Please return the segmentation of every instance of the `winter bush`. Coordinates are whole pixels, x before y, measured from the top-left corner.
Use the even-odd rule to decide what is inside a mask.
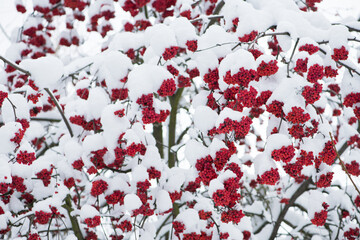
[[[360,135],[359,130],[360,108],[360,21],[355,16],[331,18],[318,9],[318,0],[24,0],[13,0],[21,27],[17,29],[1,28],[5,32],[10,32],[11,45],[0,57],[4,64],[0,71],[0,239],[112,239],[197,239],[201,240],[222,239],[360,239]]]

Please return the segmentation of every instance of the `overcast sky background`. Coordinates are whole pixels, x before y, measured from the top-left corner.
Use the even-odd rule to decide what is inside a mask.
[[[26,16],[17,12],[14,4],[14,0],[0,0],[0,54],[3,55],[10,44],[10,42],[6,36],[7,34],[9,37],[15,28],[20,27]],[[352,17],[358,19],[360,16],[360,0],[323,0],[323,2],[319,5],[321,9],[324,9],[324,14],[333,21],[336,21],[341,18],[345,16]],[[101,39],[96,36],[90,35],[90,37],[94,38],[94,41],[101,41]],[[22,0],[26,3],[31,4],[32,1],[28,0]],[[89,47],[97,47],[93,42],[93,46]]]

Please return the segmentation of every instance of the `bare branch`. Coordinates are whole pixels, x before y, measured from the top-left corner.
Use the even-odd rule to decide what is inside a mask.
[[[69,132],[71,137],[73,137],[73,132],[71,127],[66,117],[65,116],[63,111],[62,110],[62,109],[57,100],[54,96],[53,93],[48,89],[50,88],[45,88],[43,89],[47,92],[51,99],[55,104],[63,120],[64,121]]]
[[[15,63],[14,63],[0,55],[0,60],[1,60],[7,64],[11,66],[17,70],[29,76],[31,76],[31,73],[28,71],[22,68],[18,65]]]

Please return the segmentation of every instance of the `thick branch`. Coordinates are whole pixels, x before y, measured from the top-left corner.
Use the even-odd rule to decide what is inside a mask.
[[[175,166],[176,156],[171,150],[172,146],[176,145],[175,144],[176,138],[176,126],[177,112],[180,99],[184,88],[181,88],[177,90],[177,91],[174,95],[169,97],[171,106],[171,110],[169,124],[168,132],[169,136],[168,143],[168,166],[169,168],[173,168]],[[173,206],[173,217],[175,218],[179,213],[179,209],[178,204],[174,203]]]
[[[78,221],[77,222],[76,216],[72,216],[71,212],[72,214],[73,209],[71,205],[71,197],[72,196],[68,195],[67,196],[65,199],[65,203],[66,204],[62,205],[67,211],[72,225],[72,230],[73,228],[74,233],[78,240],[82,240],[84,239],[81,232]]]
[[[156,141],[156,147],[158,148],[161,158],[164,158],[163,137],[163,132],[162,123],[159,123],[157,122],[153,124],[153,135]]]

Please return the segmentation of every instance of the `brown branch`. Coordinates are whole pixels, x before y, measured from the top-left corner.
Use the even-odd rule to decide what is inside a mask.
[[[69,132],[71,137],[73,137],[73,132],[69,123],[66,117],[65,116],[63,111],[60,105],[56,99],[53,94],[49,89],[50,88],[45,88],[43,89],[47,92],[51,99],[55,104],[63,120],[64,121]]]
[[[71,202],[71,196],[68,194],[65,199],[65,204],[61,206],[64,207],[67,211],[71,222],[72,228],[72,229],[74,232],[74,233],[78,240],[82,240],[84,239],[82,235],[81,228],[80,230],[79,224],[75,216],[72,215],[73,210]]]
[[[332,143],[334,149],[340,162],[343,169],[346,173],[352,183],[359,195],[360,195],[360,192],[357,186],[353,180],[346,167],[344,163],[340,157],[340,156],[336,148],[331,132],[329,132],[329,133]]]
[[[0,56],[0,60],[1,60],[12,67],[21,72],[29,76],[31,76],[31,73],[28,71],[22,68],[18,65],[15,63],[14,63],[7,59],[2,56]]]

